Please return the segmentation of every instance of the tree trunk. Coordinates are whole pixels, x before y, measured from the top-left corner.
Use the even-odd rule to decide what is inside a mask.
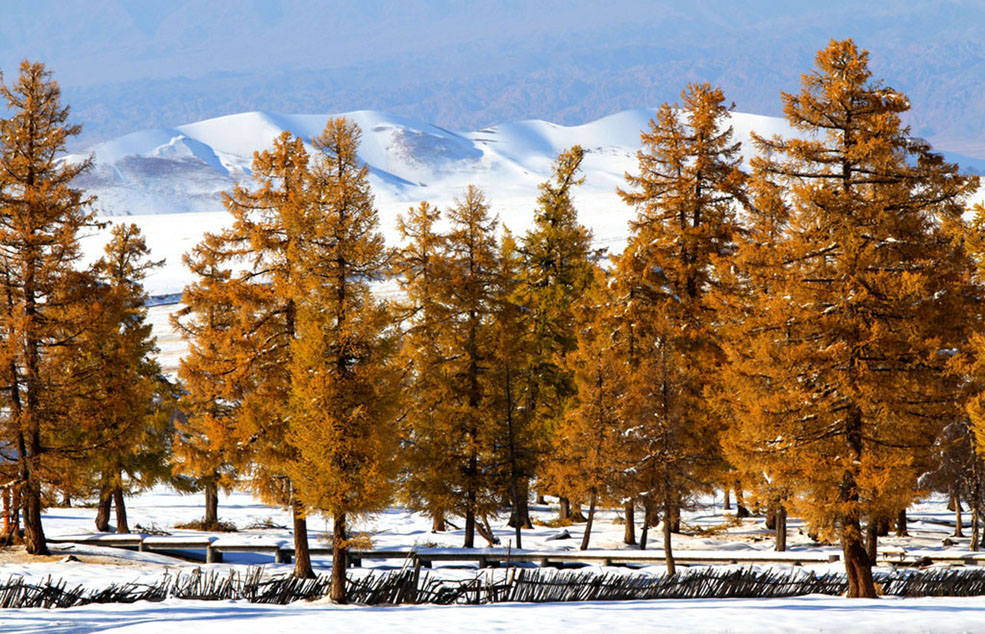
[[[72,495],[68,491],[64,491],[63,494],[62,506],[68,508],[72,508]]]
[[[735,492],[736,494],[736,519],[744,519],[749,517],[752,515],[744,505],[743,498],[743,493],[740,488],[736,488]]]
[[[848,598],[876,598],[876,593],[872,573],[872,560],[868,557],[863,543],[860,519],[860,498],[856,471],[861,463],[863,450],[862,413],[859,407],[852,405],[847,412],[845,440],[852,464],[844,472],[839,493],[839,501],[845,509],[841,519],[841,537],[845,566],[849,584]]]
[[[776,551],[781,552],[786,551],[787,533],[787,513],[782,501],[779,501],[776,505],[775,517],[776,515],[775,530],[776,533],[775,544]]]
[[[547,503],[545,496],[542,494],[538,494],[537,496],[536,503],[539,505],[546,505]]]
[[[113,490],[113,498],[117,523],[116,532],[119,534],[126,534],[130,533],[127,518],[124,495],[121,486],[117,485]]]
[[[294,537],[295,557],[294,576],[300,578],[316,578],[311,565],[306,522],[306,518],[300,503],[294,500],[291,505],[292,506]]]
[[[343,512],[335,516],[333,524],[333,553],[332,582],[330,594],[330,598],[333,602],[341,604],[346,602],[346,574],[348,566],[348,548],[346,532],[346,516]]]
[[[651,526],[651,515],[652,515],[650,499],[647,496],[643,501],[643,519],[639,546],[640,550],[645,550],[647,542],[649,529]]]
[[[559,519],[564,520],[569,520],[571,515],[570,510],[570,500],[564,496],[559,496]]]
[[[731,510],[730,491],[730,487],[726,486],[724,490],[723,511]]]
[[[635,524],[635,505],[632,499],[625,504],[624,511],[625,516],[624,535],[624,543],[628,545],[636,545]]]
[[[97,511],[95,521],[95,527],[98,532],[109,532],[109,519],[111,510],[113,493],[112,489],[107,488],[100,490],[97,505]]]
[[[465,520],[465,525],[464,548],[474,548],[474,541],[476,518],[474,509],[471,504],[468,510],[467,509]]]
[[[432,527],[431,531],[435,533],[439,532],[443,532],[447,530],[444,513],[439,511],[433,514],[432,519]]]
[[[597,498],[597,492],[593,489],[590,498],[589,512],[581,546],[581,550],[587,550],[589,544],[590,536],[595,514]]]
[[[25,535],[24,539],[27,552],[34,555],[49,555],[50,552],[47,547],[42,524],[41,513],[42,505],[40,483],[29,481],[23,493],[23,510]]]
[[[963,526],[962,509],[960,497],[960,493],[957,491],[954,492],[954,508],[956,525],[953,537],[963,537]]]
[[[874,518],[870,518],[866,526],[866,554],[870,562],[873,563],[877,561],[878,529],[878,521]]]
[[[765,528],[768,530],[775,531],[777,527],[777,513],[776,502],[768,504],[765,519]]]
[[[209,478],[205,486],[205,513],[203,521],[206,530],[211,530],[218,526],[218,516],[217,512],[218,500],[218,489],[217,484],[214,478]]]
[[[971,510],[972,514],[972,533],[971,537],[970,550],[976,552],[979,550],[980,532],[980,516],[978,504],[975,504]]]
[[[877,522],[877,537],[885,537],[889,535],[891,527],[891,522],[886,518],[880,517]]]
[[[871,564],[861,539],[861,528],[857,519],[848,526],[842,529],[842,543],[846,572],[849,583],[848,598],[877,598],[871,568]]]
[[[905,509],[900,510],[897,517],[896,526],[896,537],[903,537],[908,536],[907,521],[907,510]]]
[[[676,574],[676,568],[672,550],[672,535],[671,526],[673,511],[673,506],[668,495],[664,501],[664,518],[663,525],[664,553],[668,576]]]
[[[677,534],[681,534],[681,508],[680,504],[676,502],[672,504],[671,510],[672,510],[671,532]]]
[[[569,513],[567,519],[574,523],[578,523],[588,521],[582,511],[580,500],[569,501],[569,507],[568,509]]]

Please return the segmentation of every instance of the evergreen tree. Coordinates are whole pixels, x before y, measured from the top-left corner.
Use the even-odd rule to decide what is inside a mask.
[[[184,263],[198,279],[185,288],[182,297],[183,307],[171,316],[171,324],[187,343],[188,350],[179,363],[178,374],[183,391],[176,420],[173,465],[175,471],[194,480],[205,492],[205,511],[202,524],[205,529],[214,529],[218,523],[218,492],[220,487],[231,488],[238,478],[238,473],[249,461],[249,454],[240,443],[235,423],[237,404],[241,401],[230,379],[234,372],[234,357],[226,353],[235,347],[228,337],[234,334],[237,320],[236,309],[228,292],[231,271],[220,264],[221,246],[217,236],[207,235],[203,241],[184,256]]]
[[[738,142],[734,142],[722,91],[706,84],[692,85],[682,92],[682,108],[664,104],[641,137],[643,148],[638,153],[640,175],[626,175],[630,190],[619,190],[624,200],[639,210],[626,249],[616,262],[617,304],[624,308],[618,316],[626,329],[626,413],[636,444],[634,472],[649,508],[656,503],[663,507],[668,572],[674,572],[669,533],[682,503],[691,492],[708,487],[719,465],[715,450],[720,424],[704,396],[713,384],[722,359],[714,297],[726,291],[720,269],[727,266],[737,225],[734,208],[744,197]]]
[[[361,134],[357,125],[341,118],[329,121],[323,133],[312,141],[319,152],[312,168],[312,209],[304,220],[312,222],[302,233],[313,237],[301,252],[301,275],[296,283],[297,337],[293,340],[289,364],[291,387],[289,431],[297,455],[287,471],[304,506],[330,514],[333,519],[333,567],[331,599],[344,603],[349,538],[346,525],[352,516],[384,509],[389,501],[395,480],[397,439],[395,417],[400,376],[392,360],[394,349],[393,320],[388,307],[370,295],[370,282],[383,280],[388,259],[368,183],[368,167],[361,165],[356,154]]]
[[[499,294],[496,240],[494,234],[496,222],[481,191],[470,185],[448,213],[451,227],[447,237],[447,272],[443,279],[442,293],[448,316],[448,327],[444,336],[448,357],[446,373],[448,384],[444,415],[456,423],[445,441],[445,449],[455,462],[455,467],[447,476],[451,482],[455,498],[455,510],[465,517],[464,547],[473,548],[477,519],[496,509],[497,504],[490,460],[491,437],[496,426],[489,372],[494,356],[493,318]]]
[[[125,223],[114,225],[103,258],[94,265],[99,285],[97,293],[100,300],[91,325],[81,338],[81,348],[76,363],[93,368],[89,381],[89,393],[76,409],[76,421],[86,417],[100,419],[105,440],[99,443],[99,448],[85,456],[86,469],[96,477],[100,504],[96,528],[104,531],[111,498],[116,508],[117,533],[129,533],[123,496],[145,489],[171,475],[167,467],[171,448],[170,424],[173,407],[172,389],[154,358],[158,351],[147,317],[146,294],[142,283],[147,273],[163,263],[147,260],[149,251],[137,225]]]
[[[756,241],[743,245],[765,269],[746,273],[768,279],[770,295],[758,295],[760,322],[744,343],[732,345],[732,366],[747,381],[734,394],[737,442],[758,460],[769,461],[769,472],[796,492],[791,507],[821,531],[838,530],[849,580],[849,597],[873,597],[875,591],[860,522],[896,511],[916,480],[915,468],[956,400],[955,379],[948,371],[949,353],[961,343],[961,290],[966,283],[967,263],[956,232],[964,198],[977,185],[908,134],[899,117],[910,106],[902,94],[871,80],[867,54],[848,41],[833,42],[816,56],[816,69],[803,76],[801,93],[784,97],[786,117],[801,137],[756,139],[764,155],[754,167],[782,187],[791,208],[775,245]],[[753,219],[773,212],[753,206],[749,213]],[[755,255],[778,247],[781,258]]]
[[[444,302],[446,266],[445,237],[435,229],[441,212],[425,202],[398,217],[398,231],[405,244],[394,255],[394,270],[407,301],[397,309],[405,328],[400,356],[405,375],[405,392],[402,436],[406,445],[404,471],[404,492],[409,506],[428,514],[433,519],[433,531],[444,531],[446,515],[455,507],[455,495],[451,480],[446,476],[456,468],[450,447],[456,424],[447,414],[446,403],[448,387],[446,333],[449,326],[447,309]]]
[[[298,332],[298,295],[307,290],[308,249],[318,251],[316,230],[320,225],[313,215],[309,158],[302,141],[285,132],[275,140],[272,149],[255,154],[252,169],[256,189],[237,186],[225,198],[225,206],[233,218],[232,226],[215,236],[207,235],[200,251],[215,259],[215,266],[220,272],[235,266],[246,267],[223,281],[221,272],[213,281],[221,303],[235,307],[235,316],[229,328],[205,329],[214,339],[202,342],[201,347],[220,346],[219,354],[230,361],[227,374],[216,380],[225,386],[221,398],[234,406],[235,420],[228,441],[245,460],[241,464],[250,486],[265,502],[290,507],[293,519],[296,577],[313,577],[307,535],[307,510],[297,494],[289,473],[298,457],[296,444],[291,441],[290,426],[292,383],[292,357]]]
[[[581,546],[582,551],[588,548],[597,507],[601,503],[618,499],[625,490],[624,470],[628,467],[624,400],[626,388],[624,366],[626,361],[621,340],[625,332],[613,318],[611,295],[604,272],[598,271],[596,281],[574,307],[578,325],[576,335],[577,346],[566,358],[566,363],[572,374],[576,390],[572,405],[560,423],[557,437],[558,481],[563,484],[562,493],[580,499],[588,498],[589,512]]]
[[[541,184],[532,227],[523,238],[520,250],[523,256],[523,265],[514,300],[528,313],[530,322],[529,365],[526,369],[528,388],[524,404],[534,429],[539,429],[542,440],[533,449],[541,448],[539,454],[553,444],[557,426],[571,403],[575,390],[572,375],[564,360],[576,347],[574,304],[591,284],[596,253],[591,250],[592,234],[578,222],[572,191],[585,181],[579,172],[585,151],[578,145],[559,153],[553,166],[551,179]],[[550,475],[563,473],[565,467],[546,455],[549,464],[541,483],[559,491],[563,485]],[[529,523],[529,517],[521,516],[520,522]]]
[[[2,434],[7,444],[15,450],[18,463],[18,489],[23,508],[26,548],[30,554],[48,554],[41,521],[43,481],[57,481],[59,475],[50,470],[52,457],[80,448],[71,446],[78,439],[73,431],[68,444],[59,441],[59,434],[66,431],[65,404],[84,388],[59,365],[76,345],[75,335],[86,329],[90,299],[85,275],[73,271],[79,256],[78,231],[93,224],[92,213],[86,210],[89,200],[70,183],[90,166],[89,161],[70,163],[59,159],[70,137],[79,133],[80,127],[67,124],[69,109],[61,105],[60,88],[42,64],[24,61],[15,84],[0,86],[0,94],[6,103],[8,117],[0,120],[0,290],[5,314],[0,331],[0,382],[5,412]]]

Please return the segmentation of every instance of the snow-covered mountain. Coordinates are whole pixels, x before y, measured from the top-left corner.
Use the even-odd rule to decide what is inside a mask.
[[[578,143],[588,150],[583,165],[587,182],[574,193],[581,221],[593,231],[597,245],[613,252],[620,250],[628,234],[627,223],[635,213],[615,195],[627,172],[635,172],[640,131],[647,127],[655,109],[629,110],[578,126],[563,126],[537,120],[508,123],[472,132],[455,132],[409,118],[371,111],[345,113],[362,128],[361,159],[369,165],[383,232],[391,243],[397,242],[396,216],[423,199],[444,207],[470,183],[484,188],[494,213],[513,231],[520,234],[529,227],[540,183],[548,178],[551,164],[559,151]],[[217,118],[176,127],[144,130],[103,143],[66,159],[78,161],[91,154],[96,161],[92,170],[80,178],[78,185],[97,196],[97,209],[115,221],[135,221],[140,225],[156,258],[164,258],[167,264],[148,278],[148,287],[153,294],[178,293],[191,279],[180,258],[208,231],[220,230],[230,218],[222,209],[221,194],[238,181],[249,183],[253,152],[271,147],[274,138],[285,129],[308,140],[322,131],[330,115],[288,115],[254,112]],[[754,152],[748,138],[752,130],[764,135],[791,133],[784,119],[737,113],[731,119],[736,139],[742,142],[747,157]],[[108,234],[102,230],[84,241],[88,259],[98,258]],[[953,155],[965,168],[985,172],[985,163]]]
[[[644,109],[623,112],[582,125],[569,127],[536,120],[508,123],[472,132],[453,132],[418,120],[372,111],[349,112],[344,115],[357,123],[363,132],[360,156],[371,168],[372,184],[380,202],[412,202],[423,199],[448,200],[470,183],[484,188],[491,197],[534,196],[537,184],[548,178],[551,163],[560,151],[577,143],[588,151],[583,167],[587,177],[585,192],[611,192],[624,181],[624,172],[634,170],[640,134],[656,111]],[[239,180],[248,182],[253,152],[271,147],[273,139],[285,129],[307,140],[318,135],[331,115],[289,115],[254,112],[216,118],[177,127],[144,130],[102,143],[69,158],[76,161],[89,154],[95,157],[95,166],[78,184],[97,196],[99,210],[108,216],[211,211],[221,210],[221,194]],[[737,140],[747,141],[751,129],[763,134],[790,132],[781,119],[738,113],[731,117]]]

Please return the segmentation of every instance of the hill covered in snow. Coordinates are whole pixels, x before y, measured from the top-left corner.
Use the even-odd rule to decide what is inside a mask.
[[[469,183],[483,187],[492,197],[535,196],[537,184],[549,177],[551,163],[560,151],[577,143],[588,151],[583,167],[587,177],[584,192],[612,193],[624,180],[624,172],[634,170],[641,129],[645,129],[656,110],[643,109],[626,111],[579,126],[564,126],[537,120],[507,123],[472,132],[454,132],[414,119],[373,111],[344,113],[363,129],[360,157],[370,167],[373,186],[380,203],[449,200]],[[238,181],[248,182],[253,153],[270,147],[274,138],[286,130],[307,140],[318,135],[331,115],[288,115],[252,111],[175,127],[143,130],[98,145],[69,158],[76,161],[91,153],[95,160],[95,168],[81,178],[79,185],[98,197],[98,208],[103,214],[113,216],[222,210],[221,193]],[[750,130],[764,134],[790,132],[781,119],[738,113],[731,118],[737,139],[747,145]]]

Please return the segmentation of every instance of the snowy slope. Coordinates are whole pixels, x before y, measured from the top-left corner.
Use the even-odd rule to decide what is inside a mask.
[[[371,168],[374,190],[381,202],[413,202],[424,199],[449,200],[470,182],[483,187],[493,197],[533,196],[538,183],[548,177],[552,161],[562,149],[579,143],[589,152],[584,164],[587,180],[584,191],[610,193],[622,182],[625,171],[633,169],[640,136],[655,110],[629,110],[584,125],[567,127],[537,120],[508,123],[473,132],[457,133],[417,120],[373,111],[344,113],[364,131],[359,155]],[[99,210],[107,216],[221,210],[221,193],[238,180],[247,180],[253,153],[270,147],[274,138],[285,130],[308,140],[318,135],[331,115],[289,115],[253,112],[216,118],[177,127],[143,130],[100,144],[69,158],[76,161],[91,153],[96,163],[92,171],[80,179],[80,185],[99,197]],[[737,139],[746,143],[750,129],[761,133],[788,132],[787,124],[780,119],[736,113],[732,117]]]
[[[390,243],[396,242],[396,216],[423,199],[445,208],[470,183],[483,188],[495,214],[516,234],[528,228],[536,203],[537,185],[549,177],[551,164],[559,152],[577,143],[587,149],[583,167],[587,181],[574,193],[581,221],[593,231],[598,246],[614,251],[621,249],[627,234],[627,223],[635,213],[616,196],[616,188],[625,184],[624,175],[637,169],[635,154],[639,147],[640,131],[648,127],[655,109],[628,110],[580,126],[564,126],[538,120],[507,123],[471,132],[453,132],[415,119],[372,111],[344,113],[362,128],[361,158],[372,169],[370,175],[383,230]],[[105,142],[66,158],[75,162],[92,155],[95,167],[79,179],[79,185],[98,197],[97,209],[115,222],[125,219],[139,223],[156,258],[164,258],[167,264],[146,281],[152,294],[177,293],[191,279],[180,258],[208,231],[218,230],[230,219],[222,210],[221,196],[237,182],[249,183],[253,153],[270,147],[284,129],[307,140],[320,134],[331,115],[286,115],[252,111],[170,128],[148,129]],[[735,112],[730,121],[747,159],[754,151],[749,140],[752,130],[761,135],[792,134],[784,119]],[[107,235],[105,230],[85,241],[88,258],[98,258]],[[985,172],[985,161],[972,161],[958,155],[948,155],[967,169]]]

